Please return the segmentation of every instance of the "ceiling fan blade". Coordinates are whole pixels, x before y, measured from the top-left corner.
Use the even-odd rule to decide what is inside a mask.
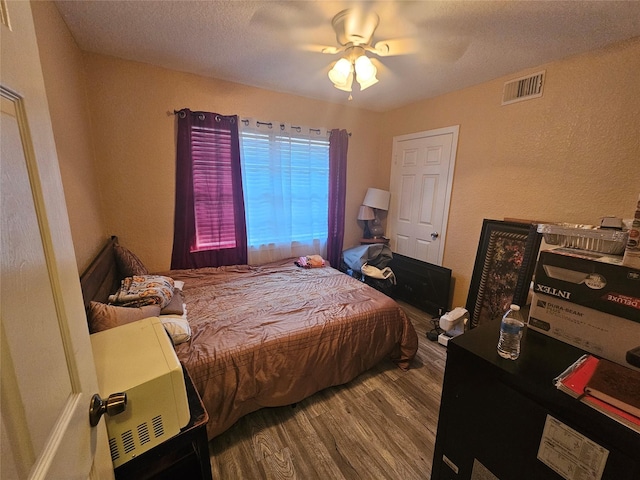
[[[420,53],[423,61],[432,62],[451,63],[456,61],[462,57],[470,46],[471,40],[467,37],[460,37],[456,38],[450,38],[446,40],[434,41],[427,43]]]
[[[414,54],[419,52],[421,47],[420,43],[416,38],[402,38],[385,40],[376,42],[371,51],[382,57],[387,56],[401,55]]]
[[[250,24],[259,25],[271,28],[313,28],[326,25],[328,19],[322,11],[318,9],[314,2],[264,2],[264,6],[257,8],[250,19]]]
[[[344,48],[340,48],[335,46],[331,46],[318,44],[299,44],[298,47],[299,50],[318,53],[330,54],[331,55],[339,53],[345,50]]]
[[[390,73],[390,69],[383,63],[379,59],[374,57],[375,58],[371,58],[371,60],[372,64],[376,67],[378,74],[384,76]]]

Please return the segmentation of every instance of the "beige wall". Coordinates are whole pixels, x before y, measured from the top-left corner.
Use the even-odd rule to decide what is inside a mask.
[[[32,10],[33,14],[52,123],[76,256],[79,272],[84,271],[103,244],[109,233],[105,228],[100,206],[99,186],[96,178],[88,110],[85,92],[82,54],[52,2],[32,2]]]
[[[356,245],[362,229],[354,219],[367,187],[387,188],[393,136],[454,125],[461,125],[443,266],[453,269],[456,286],[452,306],[465,304],[483,218],[501,219],[507,217],[593,223],[602,215],[631,216],[640,188],[640,174],[636,168],[640,159],[640,97],[636,80],[640,77],[640,38],[533,69],[385,113],[376,113],[230,83],[103,56],[79,52],[52,6],[35,5],[34,12],[39,37],[46,38],[41,53],[75,245],[79,265],[87,261],[108,234],[116,234],[155,271],[169,267],[173,225],[175,133],[173,111],[182,107],[330,128],[345,128],[350,131],[345,247]],[[500,103],[503,81],[545,68],[547,73],[543,98],[502,107]],[[84,106],[83,66],[86,72],[88,106]],[[90,113],[91,130],[87,130],[87,108]]]
[[[85,58],[93,134],[107,228],[119,236],[122,244],[132,249],[152,271],[169,269],[173,235],[175,160],[175,128],[173,110],[184,108],[230,114],[318,127],[343,128],[352,133],[349,143],[348,160],[345,246],[355,246],[363,231],[356,221],[357,210],[369,186],[383,186],[387,183],[386,173],[381,173],[378,164],[379,127],[381,115],[367,111],[178,72],[106,56],[86,53]]]
[[[384,113],[385,129],[380,141],[381,158],[387,161],[385,169],[390,172],[393,136],[460,124],[460,130],[443,266],[451,268],[456,282],[453,306],[465,306],[483,219],[517,218],[577,223],[598,224],[600,216],[613,215],[632,218],[640,187],[640,38],[607,48],[538,67],[463,90]],[[547,70],[543,97],[505,106],[500,105],[504,81],[541,70]]]

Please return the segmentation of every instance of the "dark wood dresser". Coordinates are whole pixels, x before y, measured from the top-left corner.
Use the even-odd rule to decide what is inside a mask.
[[[451,305],[451,277],[452,273],[450,269],[411,258],[394,252],[393,257],[389,266],[395,274],[397,284],[387,292],[392,298],[402,300],[436,317],[440,316],[447,312]]]
[[[640,434],[557,389],[552,381],[585,352],[533,330],[525,330],[520,358],[514,361],[503,359],[496,353],[500,321],[493,321],[475,328],[449,342],[431,479],[561,480],[565,478],[599,478],[588,474],[588,468],[580,473],[580,463],[576,466],[569,460],[572,454],[581,455],[583,464],[604,465],[601,478],[609,480],[640,480]],[[542,456],[550,463],[556,462],[556,468],[570,470],[573,476],[562,476],[539,459],[544,438]],[[600,447],[607,451],[606,457]]]

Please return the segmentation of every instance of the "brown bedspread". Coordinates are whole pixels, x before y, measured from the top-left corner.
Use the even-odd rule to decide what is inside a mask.
[[[330,267],[311,269],[296,268],[293,259],[259,267],[241,266],[172,271],[168,274],[175,280],[185,280],[184,293],[192,336],[189,342],[176,346],[178,357],[186,365],[205,404],[210,420],[207,429],[210,439],[226,430],[242,416],[261,408],[286,405],[297,402],[326,387],[346,383],[384,358],[389,356],[400,368],[407,369],[417,350],[417,335],[411,323],[396,302],[365,284]]]

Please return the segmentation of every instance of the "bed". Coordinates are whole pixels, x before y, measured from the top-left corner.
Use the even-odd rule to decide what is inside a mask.
[[[185,283],[182,289],[191,336],[188,341],[175,345],[177,356],[189,372],[209,414],[207,429],[209,439],[221,434],[243,416],[261,408],[293,404],[325,388],[346,383],[384,359],[389,357],[400,369],[408,369],[417,349],[417,335],[411,323],[400,306],[393,300],[362,282],[329,267],[307,269],[296,266],[292,259],[261,266],[242,265],[190,270],[172,270],[160,274]],[[112,237],[81,278],[85,307],[90,308],[90,302],[107,303],[108,295],[118,289],[121,279],[116,260],[117,237]]]

